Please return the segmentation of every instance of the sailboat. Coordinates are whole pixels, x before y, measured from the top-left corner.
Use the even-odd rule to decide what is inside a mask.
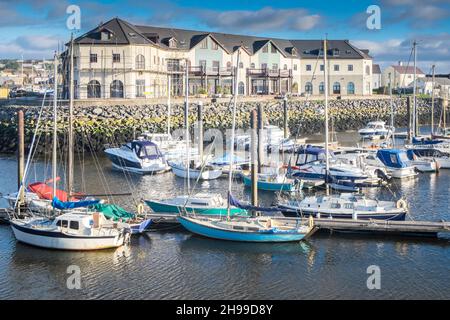
[[[215,239],[234,241],[253,242],[276,242],[299,241],[310,235],[315,229],[312,223],[307,226],[299,224],[298,222],[284,222],[268,217],[251,217],[247,218],[231,217],[230,215],[232,202],[231,188],[233,172],[233,162],[230,162],[230,170],[228,186],[228,209],[226,220],[222,217],[215,218],[207,217],[199,217],[194,215],[184,214],[178,216],[178,221],[188,230],[196,234]],[[234,141],[236,117],[236,101],[238,89],[238,74],[236,66],[235,68],[234,94],[233,101],[233,117],[231,141]],[[234,151],[234,146],[232,145],[230,153],[230,159],[233,159]],[[240,50],[238,48],[237,53],[237,67],[239,64]]]
[[[107,220],[102,213],[86,209],[90,206],[98,204],[100,200],[70,202],[73,188],[73,145],[74,141],[73,128],[73,37],[70,48],[70,94],[69,105],[68,176],[67,197],[69,201],[62,201],[58,199],[56,186],[57,180],[57,74],[58,57],[55,53],[54,66],[54,80],[53,123],[52,178],[52,197],[53,217],[44,217],[36,215],[33,211],[29,210],[31,217],[22,218],[14,215],[10,221],[10,225],[17,240],[30,245],[51,249],[72,250],[94,250],[119,247],[128,242],[131,232],[129,224]],[[25,176],[19,188],[23,189]]]

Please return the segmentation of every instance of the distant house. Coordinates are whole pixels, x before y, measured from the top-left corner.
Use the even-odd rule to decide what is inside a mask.
[[[436,97],[441,97],[446,98],[450,97],[450,79],[448,78],[439,77],[435,77],[434,84],[434,92]],[[419,79],[418,78],[417,84],[419,92],[420,93],[432,95],[433,81],[432,77],[424,77]]]
[[[382,75],[380,65],[376,64],[373,64],[372,67],[372,88],[375,90],[380,88],[381,86],[382,88]]]
[[[414,66],[404,66],[400,62],[399,65],[391,66],[387,67],[382,73],[382,82],[383,86],[389,86],[390,81],[393,89],[398,88],[409,88],[413,87],[414,77]],[[425,75],[420,68],[416,67],[416,75],[417,79],[425,77]]]

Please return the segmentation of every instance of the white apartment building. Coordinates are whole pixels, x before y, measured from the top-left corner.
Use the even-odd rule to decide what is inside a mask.
[[[269,94],[323,94],[324,80],[323,51],[323,40],[289,40],[177,29],[134,25],[115,17],[74,40],[74,67],[75,97],[80,99],[95,98],[99,99],[118,98],[150,98],[167,96],[169,85],[173,96],[184,96],[187,65],[190,94],[223,94],[232,93],[235,73],[238,73],[238,93],[242,95]],[[372,60],[367,51],[356,48],[347,40],[327,40],[327,48],[330,94],[339,95],[370,95],[372,90]],[[238,50],[240,54],[240,64],[235,67]]]
[[[390,82],[391,82],[393,89],[405,88],[409,88],[413,87],[414,77],[414,66],[403,66],[400,62],[399,65],[391,66],[384,69],[382,75],[382,80],[383,86],[388,87]],[[425,77],[425,75],[421,69],[417,67],[416,70],[416,77],[417,79]]]

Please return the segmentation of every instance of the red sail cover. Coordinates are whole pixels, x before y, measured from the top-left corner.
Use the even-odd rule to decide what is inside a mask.
[[[52,200],[53,194],[53,188],[50,186],[43,182],[38,182],[28,185],[29,190],[35,193],[42,199]],[[69,201],[67,192],[63,191],[64,190],[57,189],[56,192],[56,197],[62,201],[65,202]],[[73,197],[76,200],[78,200],[80,195],[78,194]]]

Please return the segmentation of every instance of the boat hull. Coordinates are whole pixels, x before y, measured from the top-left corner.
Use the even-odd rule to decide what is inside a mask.
[[[207,170],[203,171],[191,169],[188,175],[188,170],[184,167],[177,165],[173,163],[169,163],[170,167],[171,167],[174,174],[178,177],[186,179],[186,178],[193,179],[198,180],[196,179],[205,180],[211,180],[219,178],[222,174],[222,170]]]
[[[174,205],[157,201],[147,200],[145,202],[154,212],[163,213],[179,213],[185,210],[186,212],[199,214],[202,215],[221,216],[219,215],[226,216],[227,214],[227,207],[216,207],[212,208],[196,207],[191,207],[187,206],[185,207],[178,205]],[[244,216],[248,215],[247,210],[234,207],[230,209],[230,215],[234,216],[235,215],[239,215]]]
[[[291,207],[292,206],[279,205],[280,210],[282,214],[286,217],[295,217],[304,216],[308,217],[312,215],[315,218],[322,218],[345,219],[352,219],[356,216],[352,212],[344,213],[340,213],[320,212],[320,214],[316,211],[312,210],[310,211],[303,209],[302,210]],[[375,220],[385,220],[400,221],[404,221],[406,217],[406,211],[402,212],[388,213],[359,213],[356,215],[357,219],[366,220],[372,219]]]
[[[297,190],[296,185],[297,184],[292,183],[270,182],[265,181],[261,181],[257,180],[257,186],[258,190],[271,191],[280,191],[293,192]],[[252,186],[252,182],[250,177],[243,175],[242,176],[244,184],[247,188]]]
[[[85,236],[74,236],[59,232],[55,232],[39,230],[24,227],[11,220],[11,226],[16,239],[20,242],[38,247],[50,249],[83,251],[81,250],[94,250],[116,248],[123,245],[125,238],[123,235],[91,237]]]
[[[242,232],[227,230],[205,226],[190,219],[179,215],[178,220],[182,226],[192,233],[206,237],[221,240],[245,242],[293,242],[302,240],[306,235],[305,233],[279,234],[273,233],[251,232]]]

